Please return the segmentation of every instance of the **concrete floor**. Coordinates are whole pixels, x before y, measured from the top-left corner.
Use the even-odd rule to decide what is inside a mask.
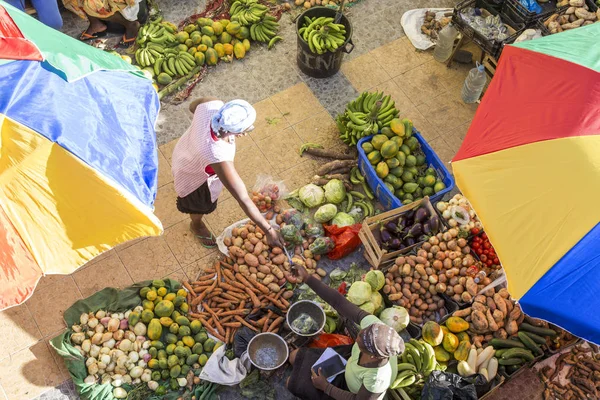
[[[132,241],[102,255],[69,276],[49,276],[42,279],[33,296],[25,304],[0,313],[0,336],[5,338],[5,350],[0,358],[0,399],[78,399],[63,363],[47,342],[64,329],[62,314],[73,302],[107,286],[123,287],[144,279],[167,277],[178,279],[195,278],[203,266],[208,264],[218,253],[203,248],[189,232],[187,217],[177,211],[170,167],[171,154],[177,139],[184,133],[191,121],[188,104],[191,99],[202,96],[216,96],[224,101],[240,97],[254,104],[258,114],[255,132],[239,140],[236,166],[247,186],[252,187],[258,174],[269,174],[284,181],[288,188],[294,189],[308,182],[318,166],[318,161],[299,157],[297,151],[303,142],[318,142],[330,148],[342,147],[333,118],[363,90],[381,90],[392,95],[402,117],[410,117],[443,161],[448,162],[458,149],[476,110],[476,105],[464,105],[460,99],[460,89],[470,66],[456,64],[450,69],[433,60],[431,52],[417,52],[404,36],[399,17],[409,9],[431,7],[452,7],[452,0],[364,0],[347,11],[354,28],[354,51],[345,58],[341,72],[331,78],[320,80],[305,76],[296,66],[296,40],[294,28],[288,15],[282,17],[282,41],[271,51],[254,45],[244,60],[211,67],[209,74],[194,90],[189,100],[178,105],[163,104],[157,128],[157,139],[159,146],[159,188],[155,207],[165,229],[164,236]],[[217,210],[206,218],[215,234],[244,216],[234,199],[225,191],[220,198]],[[204,6],[204,1],[184,0],[157,0],[166,19],[177,23],[187,16],[199,12]],[[86,22],[65,13],[65,33],[76,36],[86,27]]]

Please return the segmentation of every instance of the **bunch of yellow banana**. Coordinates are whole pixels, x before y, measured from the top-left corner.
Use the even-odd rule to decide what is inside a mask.
[[[157,61],[153,66],[156,76],[161,72],[164,72],[172,77],[179,76],[185,76],[196,67],[196,63],[194,57],[190,54],[184,51],[178,51],[171,49],[165,50],[165,57]]]
[[[258,4],[258,0],[235,0],[231,5],[229,12],[231,17],[231,21],[237,22],[244,26],[247,26],[261,21],[269,9],[265,6],[261,4]]]
[[[378,133],[384,126],[389,126],[391,122],[400,112],[395,108],[395,102],[390,95],[384,96],[383,92],[370,93],[364,91],[358,98],[347,104],[346,109],[344,114],[338,114],[336,122],[340,131],[340,137],[347,145],[356,145],[360,138]]]
[[[269,43],[270,47],[273,43],[270,43],[276,36],[280,26],[276,18],[270,15],[265,15],[261,20],[255,23],[250,26],[250,35],[253,40],[265,43]]]
[[[175,38],[172,31],[172,28],[169,24],[171,23],[158,23],[154,21],[154,22],[144,25],[139,29],[137,38],[136,43],[141,46],[149,42],[161,44],[166,44],[175,42]]]
[[[345,26],[342,24],[338,24],[334,23],[334,18],[326,17],[318,17],[310,18],[305,15],[303,26],[299,29],[299,33],[307,43],[313,53],[322,54],[327,51],[334,52],[345,43],[346,39],[345,35],[346,33]]]
[[[442,367],[437,363],[433,347],[424,341],[420,341],[412,338],[409,342],[405,342],[405,350],[401,356],[401,361],[398,365],[398,372],[395,380],[390,387],[392,389],[406,388],[409,393],[414,390],[419,392],[432,371],[442,369]]]

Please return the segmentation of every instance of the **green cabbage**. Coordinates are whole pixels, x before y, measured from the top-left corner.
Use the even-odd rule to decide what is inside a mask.
[[[348,226],[353,225],[355,224],[355,220],[348,214],[344,212],[340,212],[335,215],[335,217],[330,221],[331,225],[335,225],[340,228]]]
[[[380,293],[378,292],[373,292],[370,298],[370,303],[372,303],[375,307],[376,310],[380,308],[381,307],[383,303],[383,299]]]
[[[398,306],[394,306],[384,310],[380,313],[379,318],[382,322],[391,327],[397,332],[400,332],[406,328],[410,322],[410,318],[408,313],[406,309],[402,307]]]
[[[321,205],[324,201],[325,196],[323,189],[319,186],[313,184],[309,184],[299,189],[299,197],[303,204],[309,208],[313,208]]]
[[[314,215],[315,222],[324,223],[329,221],[335,217],[337,213],[337,207],[333,204],[325,204],[317,209]]]
[[[325,192],[325,196],[328,202],[335,204],[339,204],[346,199],[346,189],[342,181],[338,179],[331,179],[324,187]]]
[[[365,303],[370,300],[372,292],[371,287],[367,282],[357,281],[352,284],[348,292],[347,297],[350,302],[354,304],[359,306]]]
[[[369,301],[359,306],[361,309],[369,313],[370,314],[374,314],[376,309],[375,305],[371,302]]]
[[[385,277],[382,271],[378,270],[370,270],[365,276],[364,281],[369,283],[371,286],[373,291],[378,291],[382,289],[385,284]]]

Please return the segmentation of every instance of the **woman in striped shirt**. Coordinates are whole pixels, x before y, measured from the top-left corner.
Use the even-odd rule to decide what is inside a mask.
[[[204,247],[212,248],[216,246],[215,238],[202,220],[203,216],[214,211],[217,206],[217,200],[223,188],[227,188],[246,214],[266,235],[269,244],[282,247],[283,243],[279,232],[270,225],[251,200],[244,184],[234,166],[235,146],[235,137],[246,134],[252,130],[256,117],[256,112],[250,104],[242,100],[235,100],[225,104],[221,101],[214,98],[202,98],[191,102],[190,110],[194,115],[191,126],[179,140],[174,150],[172,160],[172,170],[177,198],[177,206],[179,211],[190,215],[191,220],[190,229],[201,242]]]

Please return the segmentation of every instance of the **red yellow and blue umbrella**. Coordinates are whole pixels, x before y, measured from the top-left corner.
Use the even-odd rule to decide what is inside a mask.
[[[587,340],[600,344],[600,208],[598,204],[600,194],[600,23],[587,26],[505,48],[495,75],[484,97],[462,145],[452,163],[457,184],[476,210],[506,272],[510,292],[519,302],[527,314],[550,321]]]
[[[0,0],[0,310],[22,303],[31,295],[40,277],[46,274],[69,274],[91,259],[121,243],[142,236],[159,235],[162,231],[161,222],[152,214],[157,187],[157,154],[154,126],[160,105],[157,95],[151,84],[139,71],[118,57],[95,49],[47,27]]]

